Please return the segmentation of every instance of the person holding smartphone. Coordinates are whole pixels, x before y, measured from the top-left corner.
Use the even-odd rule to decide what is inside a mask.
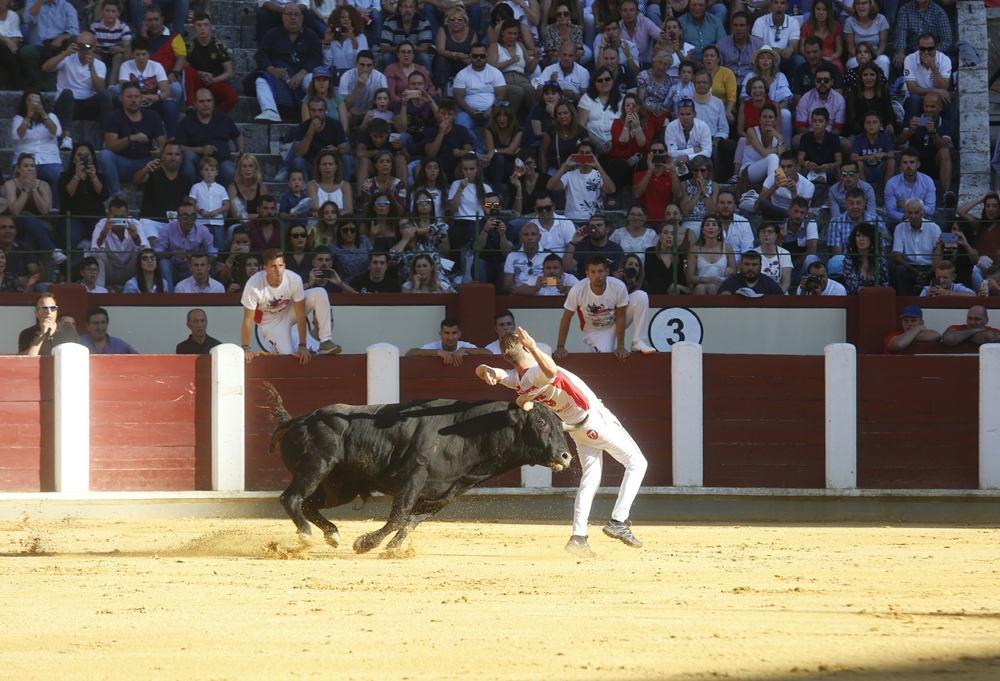
[[[614,183],[603,168],[595,155],[595,150],[590,141],[586,140],[578,145],[576,154],[570,155],[557,170],[555,174],[547,183],[546,188],[550,191],[566,191],[566,199],[565,216],[575,222],[585,221],[591,216],[602,211],[604,207],[605,195],[613,195],[617,191]]]

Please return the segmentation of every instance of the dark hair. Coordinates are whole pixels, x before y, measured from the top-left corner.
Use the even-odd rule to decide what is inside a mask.
[[[370,122],[369,129],[369,133],[384,134],[388,134],[389,130],[388,126],[388,122],[380,118],[376,118]]]
[[[431,207],[430,218],[437,219],[434,197],[428,189],[422,187],[413,191],[412,202],[412,211],[414,219],[420,219],[421,217],[417,211],[417,202],[419,198],[424,197],[431,199]]]
[[[776,105],[771,103],[767,103],[762,106],[758,115],[758,116],[766,110],[771,111],[774,115],[777,120],[779,115],[778,113],[778,109]]]
[[[594,254],[587,258],[585,265],[585,272],[589,266],[594,265],[601,265],[608,269],[608,262],[606,256],[601,254]]]
[[[705,51],[711,50],[715,52],[721,59],[721,56],[717,47],[714,43],[703,47],[702,52],[704,56]]]
[[[99,307],[88,309],[85,316],[86,322],[88,326],[94,316],[104,315],[109,322],[110,317],[106,309]],[[87,260],[91,260],[93,258],[86,258],[81,263],[81,267],[85,264]],[[96,263],[96,259],[92,260]]]
[[[935,47],[938,45],[938,40],[934,33],[926,32],[921,34],[918,38],[917,43],[926,38],[933,39]]]
[[[154,3],[150,3],[144,5],[142,12],[143,19],[150,14],[157,14],[163,17],[162,11],[160,7]]]
[[[779,157],[779,161],[791,160],[798,164],[798,160],[797,156],[795,152],[790,150],[785,150],[787,151],[781,153]]]
[[[136,267],[136,280],[138,289],[140,293],[148,293],[153,292],[147,286],[145,275],[140,266]],[[157,292],[163,293],[165,290],[160,269],[157,262],[157,265],[153,271],[153,277],[154,287]],[[140,250],[137,255],[137,259],[141,260],[141,255],[150,254],[156,255],[156,252],[151,248],[146,247]]]
[[[83,140],[74,143],[72,151],[67,162],[66,172],[75,173],[75,164],[73,160],[80,148],[85,147],[88,151],[90,155],[90,161],[95,167],[95,171],[99,173],[99,167],[96,165],[98,160],[93,146],[90,142]]]
[[[432,188],[442,191],[446,197],[449,187],[449,183],[445,175],[441,161],[438,157],[431,157],[425,159],[420,165],[419,169],[415,176],[415,187],[427,187],[428,183],[426,173],[426,167],[428,163],[433,162],[437,164],[439,169],[438,176],[435,184]]]
[[[832,69],[822,64],[816,71],[815,77],[818,77],[820,73],[827,73],[832,80],[834,74]],[[814,35],[809,37],[815,37]]]
[[[38,95],[44,111],[44,100],[42,100],[40,91],[36,88],[27,88],[23,93],[18,108],[17,115],[27,119],[27,99],[33,95]],[[37,123],[33,120],[28,121],[30,128]]]
[[[739,17],[744,19],[749,25],[750,21],[749,13],[741,10],[733,13],[730,18],[730,26],[732,25],[732,21]]]
[[[919,159],[920,155],[918,150],[912,146],[905,146],[901,152],[901,157],[911,157]]]
[[[822,50],[823,46],[823,40],[815,35],[810,35],[804,39],[804,46],[812,45],[817,46]]]
[[[543,263],[551,261],[555,261],[562,262],[562,258],[558,254],[554,253],[550,253],[544,258]]]
[[[266,250],[263,254],[263,260],[264,266],[271,262],[279,258],[284,259],[284,254],[281,249],[277,248],[272,248]]]
[[[821,268],[826,271],[827,267],[821,260],[817,260],[810,263],[807,268],[807,273],[810,273],[817,269]]]
[[[194,251],[189,254],[189,262],[195,259],[205,258],[208,259],[210,255],[204,251]]]
[[[809,200],[801,196],[797,196],[792,199],[790,203],[790,207],[794,206],[808,210],[809,206]]]
[[[495,314],[493,319],[494,323],[500,319],[509,316],[513,320],[515,315],[507,308],[506,308]]]
[[[200,21],[207,20],[211,23],[212,19],[208,13],[203,11],[199,11],[194,13],[192,21],[196,23]]]
[[[126,81],[121,84],[120,90],[120,94],[124,95],[126,91],[132,89],[141,90],[137,82],[133,81]]]
[[[866,257],[870,258],[874,261],[877,258],[879,250],[879,244],[876,227],[871,222],[862,222],[854,227],[848,238],[847,249],[847,256],[856,268],[860,269],[862,265],[862,259]],[[862,234],[868,237],[870,241],[870,253],[863,255],[858,251],[856,239],[858,234]]]
[[[520,29],[520,22],[513,18],[508,18],[510,19],[505,19],[501,25],[501,33],[512,28]]]
[[[361,50],[357,53],[355,63],[362,58],[367,58],[375,62],[374,53],[370,50]]]
[[[441,100],[438,106],[439,111],[457,112],[458,106],[453,98],[445,98]]]
[[[850,198],[857,198],[866,199],[864,190],[859,187],[855,187],[845,192],[845,199]]]
[[[150,48],[150,43],[149,39],[141,35],[136,35],[132,40],[130,46],[131,51],[142,50],[149,52]]]
[[[478,42],[473,43],[470,48],[470,51],[478,48],[487,49],[485,45],[480,41],[476,41]]]
[[[761,253],[757,251],[753,250],[748,250],[741,255],[741,260],[754,260],[761,261]],[[768,224],[769,227],[774,227],[774,225]]]
[[[292,232],[297,229],[301,229],[305,231],[306,236],[308,237],[309,230],[304,222],[294,221],[289,221],[285,223],[285,240],[284,247],[285,251],[290,253],[294,251],[292,244]],[[303,253],[307,250],[306,246],[303,247]]]
[[[118,208],[124,208],[127,212],[129,208],[128,203],[120,195],[110,200],[109,204],[107,209],[110,214],[111,209]]]
[[[822,117],[825,120],[829,122],[830,118],[829,111],[824,107],[818,107],[811,111],[810,117],[818,115]]]
[[[460,328],[459,322],[455,319],[450,317],[445,319],[440,323],[440,328],[451,327]]]
[[[593,100],[599,102],[596,81],[604,72],[611,78],[612,84],[608,97],[608,101],[603,107],[605,111],[609,110],[618,110],[621,99],[621,93],[619,88],[613,86],[617,75],[610,72],[612,71],[603,65],[593,71],[587,91],[587,95]]]
[[[273,194],[263,194],[258,197],[258,207],[263,203],[268,202],[277,205],[277,202]]]

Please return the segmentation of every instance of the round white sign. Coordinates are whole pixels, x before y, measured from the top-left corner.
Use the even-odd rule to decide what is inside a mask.
[[[698,316],[688,308],[678,307],[660,309],[654,316],[649,326],[649,338],[652,345],[660,352],[670,352],[673,344],[685,341],[701,344],[703,339],[703,326]]]

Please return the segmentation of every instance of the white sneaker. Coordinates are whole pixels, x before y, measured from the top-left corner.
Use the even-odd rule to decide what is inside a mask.
[[[72,138],[68,136],[64,136],[60,144],[60,150],[64,150],[71,151],[73,147],[73,142]]]
[[[275,110],[270,109],[263,111],[255,117],[254,121],[258,123],[266,122],[279,123],[283,123],[280,114]]]
[[[59,249],[57,248],[53,250],[52,258],[55,265],[60,265],[66,262],[67,256]]]
[[[631,348],[632,352],[640,352],[644,354],[656,354],[657,350],[653,347],[649,345],[644,341],[640,340],[632,342]]]

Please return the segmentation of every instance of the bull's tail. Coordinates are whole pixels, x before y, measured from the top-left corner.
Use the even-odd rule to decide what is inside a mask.
[[[285,409],[280,395],[271,383],[264,381],[263,388],[269,395],[268,405],[260,405],[266,409],[270,409],[270,416],[276,427],[270,438],[268,450],[268,455],[272,454],[281,438],[292,426],[292,417]]]

